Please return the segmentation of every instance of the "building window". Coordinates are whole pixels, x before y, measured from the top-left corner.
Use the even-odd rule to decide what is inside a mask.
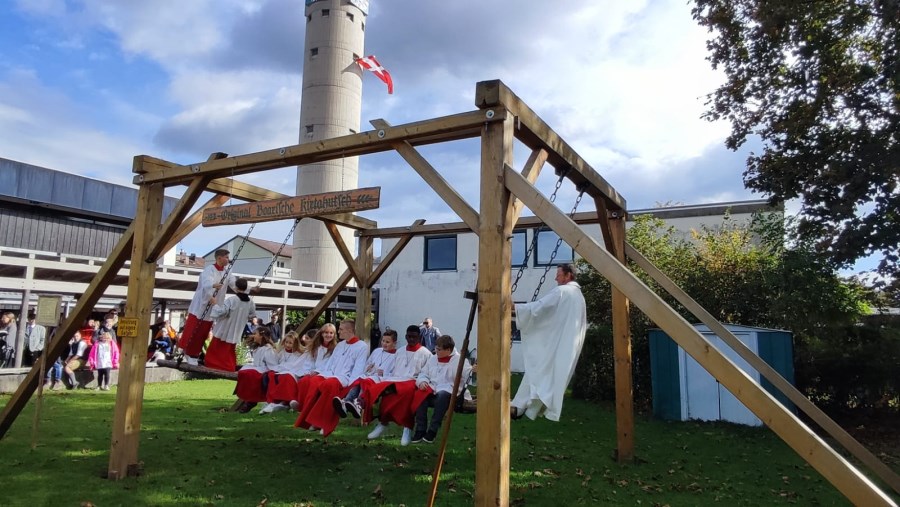
[[[426,237],[424,240],[424,271],[456,270],[457,266],[457,237],[453,235],[451,236],[438,236]]]
[[[519,230],[514,232],[513,230],[511,248],[511,263],[512,267],[520,267],[524,265],[525,252],[527,251],[527,235],[526,230]]]
[[[322,9],[322,16],[325,17],[329,17],[330,15],[330,9]]]
[[[364,31],[365,31],[365,23],[361,23],[361,30]]]
[[[313,59],[317,57],[318,55],[318,48],[311,48],[310,51],[310,58]]]
[[[545,228],[535,231],[538,235],[538,239],[535,253],[534,266],[546,266],[551,263],[550,259],[559,237],[554,231]],[[558,251],[555,257],[552,261],[553,265],[564,263],[571,263],[574,259],[574,252],[572,248],[563,242],[560,246]]]
[[[285,266],[285,262],[283,261],[277,261],[276,266],[279,268],[284,268]]]
[[[354,14],[350,12],[346,12],[346,15],[350,22],[353,22],[354,20]]]
[[[307,23],[311,22],[312,17],[311,15],[307,15],[306,17]]]
[[[312,124],[308,125],[307,124],[305,128],[307,134],[313,134],[314,130],[314,125]]]

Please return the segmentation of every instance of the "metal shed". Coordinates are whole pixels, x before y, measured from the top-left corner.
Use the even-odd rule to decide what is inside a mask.
[[[654,329],[649,332],[653,407],[654,416],[670,420],[687,420],[691,419],[709,421],[719,420],[760,427],[763,423],[732,394],[660,329]],[[788,331],[735,325],[724,326],[750,349],[793,385],[794,379],[792,334]],[[739,367],[790,410],[796,411],[790,401],[745,361],[705,325],[697,324],[695,328],[724,355]]]

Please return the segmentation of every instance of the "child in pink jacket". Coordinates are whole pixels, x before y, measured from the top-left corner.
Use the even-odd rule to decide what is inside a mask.
[[[97,382],[100,390],[108,391],[109,387],[110,373],[111,369],[118,369],[119,363],[119,347],[109,332],[102,332],[99,337],[98,340],[91,349],[88,359],[88,364],[91,370],[97,370]]]

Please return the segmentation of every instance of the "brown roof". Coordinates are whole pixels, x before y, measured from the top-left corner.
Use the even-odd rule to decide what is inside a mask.
[[[281,247],[281,256],[290,258],[292,255],[293,247],[291,243],[285,244],[283,248],[281,243],[251,237],[247,240],[275,255]]]

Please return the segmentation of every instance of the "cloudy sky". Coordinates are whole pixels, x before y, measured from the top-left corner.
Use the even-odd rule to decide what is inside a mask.
[[[473,110],[475,82],[500,78],[556,130],[637,209],[664,203],[692,204],[762,198],[743,188],[741,176],[746,153],[732,153],[722,146],[729,125],[701,120],[705,97],[723,78],[705,62],[705,33],[691,20],[689,4],[683,0],[648,0],[484,1],[372,0],[366,27],[366,54],[375,54],[394,77],[393,95],[371,74],[364,76],[362,126],[379,117],[396,124]],[[304,27],[303,0],[24,0],[2,2],[0,13],[0,157],[130,185],[132,156],[143,153],[184,164],[205,160],[212,151],[241,154],[295,144],[298,137]],[[361,160],[359,186],[382,186],[382,209],[362,213],[383,226],[407,225],[418,217],[433,223],[458,220],[397,154],[387,153]],[[459,142],[421,150],[477,210],[477,142]],[[204,253],[245,228],[197,230],[181,244],[187,251]],[[241,178],[287,193],[295,186],[295,170],[287,169]],[[261,224],[253,235],[281,242],[290,223]],[[558,199],[561,209],[570,206],[576,192],[566,186]],[[553,171],[545,171],[538,184],[547,190],[553,186]],[[517,161],[528,155],[519,149]]]

